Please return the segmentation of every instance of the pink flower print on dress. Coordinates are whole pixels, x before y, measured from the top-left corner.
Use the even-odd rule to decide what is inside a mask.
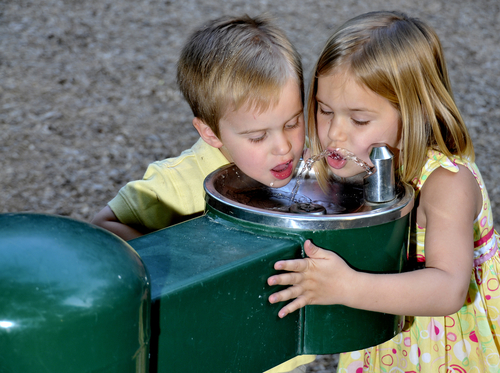
[[[428,332],[430,337],[432,341],[437,341],[443,338],[444,334],[444,328],[442,324],[438,321],[436,319],[432,319],[428,326]]]
[[[475,331],[473,331],[471,332],[469,337],[472,342],[478,343],[478,339],[476,335]]]

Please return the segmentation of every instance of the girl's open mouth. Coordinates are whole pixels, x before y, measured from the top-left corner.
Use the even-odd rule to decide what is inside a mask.
[[[329,166],[335,169],[340,169],[344,167],[347,161],[338,151],[335,150],[331,152],[331,153],[327,158],[327,162]]]
[[[291,175],[293,171],[293,163],[294,162],[290,161],[279,165],[272,169],[271,170],[272,175],[277,179],[282,180],[286,179],[291,176]]]

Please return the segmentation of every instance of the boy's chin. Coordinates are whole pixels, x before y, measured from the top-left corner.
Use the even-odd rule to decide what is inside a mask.
[[[291,181],[292,177],[289,177],[289,178],[281,180],[273,180],[263,183],[265,185],[269,186],[273,188],[280,188],[285,186]]]

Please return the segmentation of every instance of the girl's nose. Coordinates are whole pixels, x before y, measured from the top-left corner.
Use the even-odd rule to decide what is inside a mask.
[[[331,140],[338,142],[342,142],[347,140],[347,133],[343,124],[341,120],[336,118],[332,118],[329,124],[329,128],[328,135]]]

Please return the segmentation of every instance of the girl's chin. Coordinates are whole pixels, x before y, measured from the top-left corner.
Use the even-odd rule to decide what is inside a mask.
[[[356,176],[363,172],[363,170],[361,169],[352,169],[348,170],[344,168],[340,169],[337,169],[330,167],[330,172],[332,173],[336,176],[342,178],[348,178]]]

